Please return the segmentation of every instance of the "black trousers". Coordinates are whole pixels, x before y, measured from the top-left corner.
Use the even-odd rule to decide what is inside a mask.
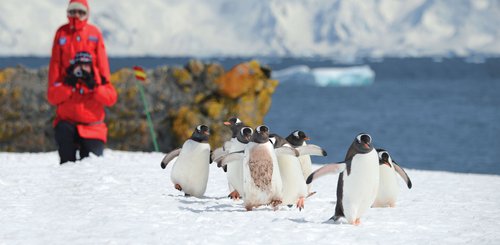
[[[78,149],[80,159],[88,157],[90,152],[98,156],[102,156],[104,148],[104,142],[100,140],[94,139],[84,139],[79,135],[75,124],[65,121],[60,121],[55,128],[55,137],[58,147],[58,151],[60,158],[60,164],[70,161],[72,162],[76,161],[76,152]]]

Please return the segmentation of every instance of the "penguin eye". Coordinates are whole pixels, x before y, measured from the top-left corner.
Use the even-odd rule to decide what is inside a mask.
[[[245,127],[241,129],[240,132],[242,135],[249,134],[249,135],[253,134],[253,129],[248,127]]]
[[[260,133],[263,132],[268,132],[269,130],[267,126],[263,125],[260,126],[259,125],[256,129],[256,132]]]
[[[359,143],[365,142],[369,144],[371,143],[371,137],[367,134],[360,134],[356,137],[356,141]]]
[[[202,131],[208,131],[208,129],[209,131],[208,126],[204,125],[198,125],[196,129],[201,132]]]

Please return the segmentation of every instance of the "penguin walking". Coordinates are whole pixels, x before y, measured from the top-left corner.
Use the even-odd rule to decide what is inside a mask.
[[[305,142],[311,139],[304,133],[305,132],[298,130],[293,131],[290,135],[286,137],[286,140],[290,143],[292,147],[296,148],[301,146],[305,146],[308,144]],[[312,172],[312,163],[310,155],[300,155],[299,158],[300,163],[304,179],[305,181]],[[312,186],[312,184],[308,184],[307,187],[308,196],[312,195],[316,192],[311,192]]]
[[[349,224],[360,225],[360,219],[364,213],[373,203],[376,197],[379,186],[379,164],[378,155],[372,144],[372,139],[370,135],[362,133],[357,135],[347,152],[344,162],[333,164],[329,164],[322,167],[313,172],[307,179],[306,183],[310,183],[315,179],[325,174],[332,173],[340,173],[337,188],[337,199],[334,216],[331,219],[336,223],[341,223],[348,222]]]
[[[223,165],[227,167],[227,171],[226,175],[228,180],[229,185],[235,189],[228,195],[233,199],[237,199],[241,198],[241,193],[243,193],[243,154],[238,154],[233,158],[224,162]],[[231,149],[229,153],[239,153],[244,151],[247,145],[250,141],[253,133],[253,129],[249,127],[241,127],[240,131],[236,137],[236,142],[233,143]]]
[[[240,131],[246,125],[237,117],[232,117],[223,123],[230,128],[232,134],[231,139],[223,143],[223,146],[216,149],[212,152],[212,158],[218,162],[217,166],[222,167],[226,175],[228,182],[228,186],[230,193],[228,196],[232,199],[240,199],[241,188],[240,191],[231,184],[230,178],[233,177],[233,181],[235,175],[241,176],[240,172],[242,159],[236,159],[235,162],[240,162],[240,164],[231,164],[231,166],[226,165],[222,166],[220,160],[225,156],[234,152],[243,151],[247,143],[249,142],[248,136],[241,135],[238,139],[238,135],[243,132]],[[252,132],[250,132],[250,138],[253,130],[249,128]],[[244,131],[248,133],[248,129]],[[231,170],[227,169],[231,167]]]
[[[315,145],[303,146],[302,143],[298,143],[292,139],[292,143],[288,139],[291,137],[283,138],[276,134],[271,134],[270,139],[276,149],[277,156],[283,187],[283,204],[292,207],[295,203],[299,211],[305,207],[305,199],[309,194],[305,179],[303,174],[303,170],[301,166],[300,157],[309,157],[309,154],[326,156],[326,151]],[[280,147],[287,147],[296,148],[296,150],[301,155],[281,154]],[[290,135],[296,134],[297,131],[293,131]],[[316,152],[309,150],[314,148]],[[303,149],[308,149],[307,151]]]
[[[395,207],[395,204],[400,192],[400,187],[396,175],[399,174],[406,184],[409,190],[412,188],[412,183],[409,177],[403,169],[393,160],[388,151],[381,149],[377,149],[379,160],[380,181],[378,193],[372,207]]]
[[[186,140],[182,147],[172,151],[165,156],[161,163],[161,166],[164,170],[168,164],[176,158],[171,171],[171,179],[176,189],[183,192],[188,196],[202,197],[206,190],[209,172],[210,156],[210,146],[208,142],[209,132],[208,126],[204,125],[198,125],[195,129],[190,139]]]
[[[244,151],[243,168],[243,194],[244,204],[247,211],[250,211],[254,208],[263,205],[271,204],[275,210],[282,201],[282,182],[277,159],[275,151],[272,144],[269,140],[269,127],[262,125],[256,128],[252,137],[251,143],[250,141]]]

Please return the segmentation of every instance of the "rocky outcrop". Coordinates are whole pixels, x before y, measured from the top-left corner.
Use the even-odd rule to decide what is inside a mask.
[[[194,127],[202,122],[211,128],[210,144],[215,148],[230,137],[230,131],[221,123],[232,116],[238,116],[246,123],[252,126],[261,124],[271,104],[271,97],[279,81],[269,79],[271,71],[254,60],[237,65],[227,72],[218,63],[203,63],[197,60],[191,60],[183,67],[162,67],[147,71],[148,79],[144,85],[147,100],[161,151],[165,152],[178,147],[190,136]],[[53,138],[52,122],[56,109],[47,103],[46,97],[47,69],[33,70],[18,67],[0,70],[0,151],[48,151],[57,149]],[[107,110],[106,120],[109,130],[107,147],[120,150],[150,151],[153,149],[144,109],[132,69],[125,68],[112,73],[111,80],[120,95],[117,104]]]

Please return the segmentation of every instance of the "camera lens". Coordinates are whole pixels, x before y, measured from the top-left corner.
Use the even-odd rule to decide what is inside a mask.
[[[78,77],[82,77],[83,74],[81,70],[75,70],[74,73],[75,76]]]

